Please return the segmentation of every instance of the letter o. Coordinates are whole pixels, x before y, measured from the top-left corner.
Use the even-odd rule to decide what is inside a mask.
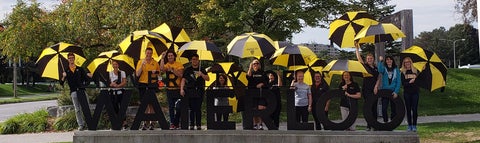
[[[391,131],[399,126],[403,120],[405,115],[405,106],[403,100],[399,97],[401,96],[397,96],[397,98],[393,99],[392,92],[394,91],[386,89],[381,89],[383,90],[379,90],[376,96],[370,96],[366,98],[366,102],[364,106],[364,117],[368,124],[372,127],[377,130],[386,131]],[[395,104],[396,111],[396,115],[390,122],[384,123],[380,123],[377,119],[377,117],[374,117],[372,112],[370,109],[374,106],[378,104],[373,102],[376,101],[372,99],[380,97],[386,97],[393,101]]]
[[[316,113],[319,118],[320,121],[323,125],[325,130],[344,130],[350,127],[355,121],[357,117],[358,113],[358,107],[357,100],[351,101],[351,104],[349,114],[346,119],[341,122],[337,123],[333,122],[326,116],[325,112],[323,112],[326,105],[327,101],[335,97],[340,98],[346,95],[344,95],[344,91],[337,89],[334,90],[330,90],[320,96],[320,98],[317,103],[316,108],[318,112]]]

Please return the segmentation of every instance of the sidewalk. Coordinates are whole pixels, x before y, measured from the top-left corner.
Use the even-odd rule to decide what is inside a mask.
[[[4,135],[0,135],[0,143],[17,143],[21,142],[38,143],[61,142],[73,142],[73,135],[74,131],[70,132],[64,132],[48,133],[26,134]],[[463,114],[453,115],[431,116],[424,116],[418,118],[418,123],[422,123],[445,122],[463,122],[476,121],[480,121],[480,112],[475,114]],[[366,126],[366,122],[363,118],[359,118],[356,122],[358,126]],[[282,123],[280,129],[281,130],[286,130],[286,123]],[[405,120],[401,125],[407,124]]]

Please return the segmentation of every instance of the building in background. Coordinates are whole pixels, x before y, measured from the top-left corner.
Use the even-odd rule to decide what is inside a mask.
[[[303,44],[298,44],[304,46],[305,46],[311,49],[317,56],[321,58],[326,56],[332,58],[338,57],[338,56],[340,52],[337,48],[335,48],[330,45],[321,44],[313,43],[301,43]]]

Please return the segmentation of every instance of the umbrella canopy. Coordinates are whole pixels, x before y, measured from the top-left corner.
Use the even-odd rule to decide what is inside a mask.
[[[129,36],[124,39],[119,45],[123,53],[130,56],[131,57],[135,60],[138,60],[145,57],[145,50],[149,47],[153,49],[153,53],[152,56],[154,60],[159,61],[160,60],[159,56],[162,52],[167,50],[167,48],[165,44],[166,42],[164,38],[160,35],[156,33],[150,31],[144,30],[140,31],[135,31]]]
[[[44,49],[39,57],[36,62],[37,67],[41,73],[40,73],[42,77],[45,77],[54,79],[59,80],[63,73],[65,68],[68,67],[68,53],[72,52],[75,56],[75,65],[80,66],[84,65],[83,64],[86,60],[83,53],[82,49],[78,46],[71,44],[61,42]]]
[[[273,65],[277,65],[287,67],[299,65],[306,65],[317,58],[316,54],[309,48],[305,46],[297,45],[292,45],[290,44],[285,47],[281,48],[274,53],[270,60],[271,61]]]
[[[377,24],[378,22],[374,20],[373,16],[372,16],[367,13],[363,11],[359,11],[361,12],[348,12],[332,22],[330,25],[329,35],[329,39],[334,43],[343,48],[346,47],[354,47],[354,40],[353,40],[358,32],[360,32],[363,27],[373,24]]]
[[[114,50],[111,51],[103,52],[99,54],[97,58],[94,59],[87,67],[87,68],[95,77],[99,77],[103,81],[108,81],[108,72],[114,71],[113,70],[112,61],[116,61],[118,63],[119,67],[120,70],[125,71],[126,75],[130,75],[131,74],[135,71],[134,66],[135,66],[133,58],[129,57],[128,55],[122,54],[118,51]]]
[[[323,73],[327,72],[330,74],[342,74],[342,72],[347,71],[351,73],[351,75],[355,76],[366,77],[372,76],[373,75],[369,74],[365,68],[360,62],[351,60],[333,60],[322,69]]]
[[[152,30],[152,32],[155,32],[162,35],[167,41],[166,40],[166,45],[170,51],[171,50],[172,50],[176,52],[178,51],[178,49],[186,43],[191,41],[186,31],[182,28],[166,25],[168,24],[164,23]]]
[[[258,58],[263,57],[270,57],[277,49],[274,44],[273,40],[272,40],[266,35],[253,32],[251,33],[245,33],[240,35],[236,37],[231,41],[227,47],[228,53],[230,55],[236,56],[241,58],[254,57]]]
[[[214,44],[210,42],[202,41],[192,41],[185,44],[179,49],[178,54],[179,56],[184,57],[188,59],[194,54],[198,54],[199,56],[199,60],[207,60],[212,61],[221,60],[224,58],[220,49]]]
[[[238,80],[243,84],[246,86],[248,84],[248,80],[246,78],[246,74],[243,70],[239,65],[232,62],[223,62],[221,63],[217,63],[207,68],[207,72],[210,74],[215,74],[222,73],[226,74],[230,77],[238,76],[239,77]],[[216,79],[214,75],[214,78],[215,80],[206,81],[206,85],[208,86],[212,84]]]
[[[390,41],[394,41],[398,39],[399,38],[405,37],[404,33],[397,27],[394,25],[390,23],[378,23],[380,24],[372,25],[368,26],[364,28],[356,35],[354,39],[359,41],[357,42],[360,43],[374,43]]]
[[[429,51],[417,46],[413,46],[403,51],[402,51],[400,55],[402,60],[406,57],[410,57],[413,62],[413,66],[420,71],[421,71],[416,80],[415,79],[415,83],[419,86],[428,90],[432,91],[445,86],[446,81],[447,69],[440,59],[436,53]]]
[[[284,41],[274,41],[274,44],[275,48],[280,49],[280,48],[285,47],[291,44],[290,42]]]
[[[293,66],[289,67],[289,71],[290,70],[296,71],[299,70],[304,72],[304,82],[309,85],[311,85],[313,84],[314,74],[316,72],[320,72],[321,74],[323,69],[327,64],[325,60],[321,60],[317,58],[316,58],[306,65],[302,66]],[[324,80],[329,84],[330,84],[331,78],[331,76],[324,76]]]

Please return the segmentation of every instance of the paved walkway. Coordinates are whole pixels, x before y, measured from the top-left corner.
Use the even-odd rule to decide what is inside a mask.
[[[26,134],[4,135],[0,135],[0,143],[18,143],[22,142],[37,143],[61,142],[73,142],[73,131],[69,132],[62,132],[48,133]],[[422,123],[443,122],[463,122],[476,121],[480,121],[480,113],[475,114],[465,114],[453,115],[431,116],[418,117],[418,123]],[[357,120],[357,125],[362,126],[366,126],[366,121],[362,118]],[[286,130],[286,124],[282,122],[280,130]],[[406,124],[405,122],[401,124]]]

